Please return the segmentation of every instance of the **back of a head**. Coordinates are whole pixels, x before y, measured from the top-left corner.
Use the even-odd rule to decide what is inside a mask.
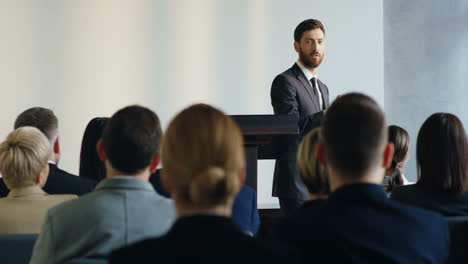
[[[410,138],[408,132],[404,129],[398,126],[394,125],[390,125],[388,128],[388,141],[394,145],[394,152],[392,161],[389,169],[390,171],[390,179],[387,188],[387,192],[391,192],[395,188],[404,184],[402,173],[402,165],[407,157],[409,149],[410,143]]]
[[[408,132],[404,129],[400,127],[395,125],[388,126],[388,141],[394,145],[394,150],[393,159],[390,168],[393,170],[399,168],[399,165],[404,161],[407,156],[409,150],[410,142],[410,138]]]
[[[155,113],[149,109],[144,107],[133,105],[124,108],[116,112],[107,123],[102,136],[104,149],[111,166],[115,169],[125,174],[132,175],[141,171],[150,165],[151,160],[155,154],[159,153],[160,143],[162,136],[162,132],[159,119]]]
[[[96,150],[96,145],[98,141],[102,136],[104,128],[109,119],[110,118],[98,117],[92,119],[88,124],[85,130],[83,137],[81,146],[79,176],[97,181],[104,179],[106,177],[105,172],[105,168],[104,163],[100,160]]]
[[[243,141],[240,130],[231,118],[220,111],[210,106],[202,104],[197,104],[183,110],[170,122],[164,138],[162,152],[163,170],[174,191],[175,199],[194,206],[208,208],[220,205],[231,204],[240,187],[239,173],[244,166],[244,160]]]
[[[52,145],[58,134],[58,120],[52,110],[46,108],[40,107],[34,107],[26,110],[19,115],[16,119],[14,125],[14,130],[20,127],[29,126],[34,127],[40,130],[48,139]]]
[[[51,151],[51,148],[48,140],[39,130],[33,127],[21,127],[11,132],[7,137],[6,140],[0,143],[0,171],[3,177],[5,183],[9,189],[24,187],[34,185],[36,184],[36,177],[47,165],[47,161]]]
[[[348,175],[352,180],[356,180],[360,178],[362,174],[373,168],[377,167],[384,149],[387,142],[387,128],[384,114],[376,102],[368,96],[358,93],[349,93],[338,98],[331,106],[328,110],[324,118],[323,125],[323,135],[328,165],[340,173]]]
[[[317,143],[321,140],[321,127],[314,129],[306,134],[299,145],[297,157],[297,165],[300,176],[307,188],[309,193],[314,194],[329,194],[330,192],[329,184],[328,179],[328,175],[325,168],[321,164],[318,160],[316,150]]]
[[[466,131],[462,123],[455,115],[447,113],[435,113],[428,118],[423,124],[419,132],[417,142],[417,158],[418,174],[419,178],[418,183],[434,190],[450,193],[462,193],[468,186],[467,176],[468,148]]]

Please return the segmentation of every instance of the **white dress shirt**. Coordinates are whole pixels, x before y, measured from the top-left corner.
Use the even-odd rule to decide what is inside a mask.
[[[318,85],[318,81],[317,74],[313,75],[299,60],[295,63],[300,67],[305,76],[312,88],[314,87],[311,82],[311,79],[315,77],[315,84],[315,88],[319,97],[319,99],[320,109],[323,110],[323,99],[322,94],[320,90]]]

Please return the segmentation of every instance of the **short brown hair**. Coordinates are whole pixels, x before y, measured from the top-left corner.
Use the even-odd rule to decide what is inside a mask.
[[[29,126],[34,127],[40,130],[48,139],[51,144],[53,144],[55,140],[58,133],[58,120],[53,111],[49,109],[41,107],[33,107],[26,110],[19,115],[16,119],[14,125],[14,130],[20,127]]]
[[[307,188],[309,193],[314,194],[329,194],[330,192],[328,177],[325,167],[321,165],[317,158],[316,148],[317,144],[322,138],[321,133],[321,127],[314,129],[306,134],[299,145],[297,157],[297,165],[300,176]]]
[[[131,174],[136,173],[149,166],[154,155],[159,152],[162,133],[159,118],[154,112],[147,108],[141,106],[133,105],[124,108],[116,112],[107,123],[104,129],[102,137],[105,152],[112,167],[124,173]]]
[[[350,93],[342,96],[337,99],[326,112],[323,123],[323,135],[328,164],[339,171],[344,172],[357,178],[361,177],[361,174],[376,165],[379,160],[387,142],[387,128],[384,113],[375,101],[366,95],[358,93]]]
[[[301,22],[296,28],[294,32],[294,39],[296,42],[300,42],[303,33],[307,31],[317,29],[317,28],[321,29],[324,34],[325,34],[325,29],[323,25],[319,20],[315,19],[309,19]]]
[[[0,143],[0,170],[3,176],[5,183],[9,189],[35,185],[36,176],[43,170],[47,163],[51,150],[51,145],[45,136],[37,128],[31,127],[21,127],[11,132],[7,137],[6,140]]]
[[[198,104],[189,107],[180,112],[170,123],[166,131],[162,149],[163,171],[178,196],[174,197],[189,204],[208,208],[214,206],[232,203],[234,198],[240,187],[239,173],[245,163],[244,159],[243,140],[240,130],[232,118],[215,108],[204,104]]]
[[[447,113],[435,113],[428,118],[423,124],[419,131],[417,141],[417,150],[416,154],[418,171],[418,183],[431,189],[455,194],[465,192],[468,183],[467,178],[468,146],[465,128],[457,116]]]

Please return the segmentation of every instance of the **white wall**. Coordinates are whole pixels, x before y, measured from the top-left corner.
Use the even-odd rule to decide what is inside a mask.
[[[256,0],[156,0],[122,0],[30,1],[0,0],[0,85],[2,100],[0,115],[0,139],[11,130],[15,116],[26,108],[39,105],[53,109],[59,117],[63,152],[60,167],[77,174],[81,136],[88,121],[95,116],[109,116],[119,108],[129,104],[137,103],[150,107],[159,114],[164,126],[177,111],[194,102],[206,102],[221,108],[229,114],[251,114],[272,113],[269,95],[271,82],[275,75],[289,68],[298,57],[293,49],[293,30],[300,21],[309,18],[319,18],[325,25],[327,46],[324,62],[318,74],[331,90],[331,98],[348,91],[362,91],[375,97],[379,103],[384,104],[383,77],[383,0],[316,0],[278,1]],[[269,207],[278,203],[271,196],[272,161],[262,161],[259,170],[259,207]]]

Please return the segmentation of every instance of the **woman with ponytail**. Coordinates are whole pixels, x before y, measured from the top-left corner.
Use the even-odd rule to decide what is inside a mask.
[[[4,182],[10,191],[7,197],[0,199],[0,234],[28,234],[39,233],[47,212],[47,210],[65,201],[76,198],[76,195],[50,195],[44,192],[42,188],[46,182],[49,171],[48,160],[51,150],[49,141],[39,130],[33,127],[20,127],[12,132],[7,136],[6,140],[0,143],[0,171],[3,177]]]
[[[153,263],[156,259],[160,262],[181,263],[188,261],[196,263],[243,263],[241,261],[275,263],[295,263],[295,258],[289,250],[261,242],[243,233],[232,221],[230,217],[234,199],[245,178],[245,161],[242,136],[240,130],[232,119],[220,111],[208,105],[198,104],[185,109],[171,121],[164,136],[161,156],[163,164],[162,179],[163,183],[175,201],[177,220],[169,232],[160,238],[150,239],[113,252],[110,259],[110,263],[131,263],[136,260],[140,263]]]
[[[388,126],[388,134],[389,140],[394,146],[394,153],[392,162],[390,167],[386,171],[383,184],[384,184],[387,193],[391,193],[393,189],[399,186],[409,183],[403,175],[402,171],[408,160],[409,156],[410,138],[408,132],[404,129],[400,127],[395,125]]]

